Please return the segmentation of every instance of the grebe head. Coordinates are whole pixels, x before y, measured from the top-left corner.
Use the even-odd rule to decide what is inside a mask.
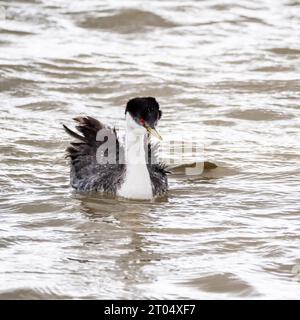
[[[128,101],[125,112],[127,121],[128,129],[135,132],[137,134],[144,134],[147,132],[152,135],[161,140],[163,140],[159,134],[156,130],[156,126],[162,114],[161,110],[159,110],[159,105],[155,98],[151,97],[138,97],[132,99]]]

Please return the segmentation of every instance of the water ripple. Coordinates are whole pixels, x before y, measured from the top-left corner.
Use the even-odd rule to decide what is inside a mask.
[[[79,26],[90,29],[105,29],[110,31],[114,31],[122,33],[139,32],[147,31],[147,27],[170,28],[176,26],[176,24],[154,13],[148,11],[144,11],[135,9],[125,9],[121,11],[110,15],[96,16],[85,15],[83,19],[78,22]]]
[[[122,299],[151,298],[159,299],[266,298],[296,298],[300,284],[293,281],[292,268],[299,263],[299,156],[300,127],[299,36],[300,16],[297,1],[188,1],[128,1],[122,5],[114,1],[18,1],[1,1],[0,20],[0,114],[0,218],[0,299],[55,299],[118,298]],[[189,140],[195,135],[204,146],[205,169],[202,175],[187,178],[184,167],[177,168],[170,177],[170,191],[167,198],[151,202],[129,201],[96,194],[76,194],[69,187],[69,169],[64,150],[70,141],[62,129],[62,123],[68,124],[76,115],[89,115],[111,125],[120,125],[121,133],[124,127],[124,108],[129,97],[155,95],[164,110],[160,130],[165,142],[175,140],[183,133]]]

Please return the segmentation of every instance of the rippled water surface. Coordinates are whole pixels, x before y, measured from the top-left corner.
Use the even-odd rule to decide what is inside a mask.
[[[300,286],[291,270],[300,263],[300,171],[299,167],[300,155],[300,3],[294,0],[270,1],[104,1],[31,0],[27,1],[0,1],[0,251],[0,298],[129,298],[300,298]],[[197,177],[171,176],[169,199],[150,203],[112,199],[95,194],[89,195],[75,194],[69,187],[69,168],[63,153],[70,140],[61,128],[62,123],[70,124],[73,117],[82,114],[90,115],[109,123],[124,126],[124,107],[129,97],[155,95],[165,112],[159,129],[166,140],[179,132],[205,132],[205,159],[220,166]]]

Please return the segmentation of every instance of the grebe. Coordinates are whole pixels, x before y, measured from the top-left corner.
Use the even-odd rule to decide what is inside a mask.
[[[82,135],[71,131],[67,126],[63,125],[68,134],[81,142],[71,142],[71,146],[67,147],[67,155],[71,160],[70,184],[75,189],[79,191],[97,191],[106,193],[131,199],[150,199],[157,197],[166,195],[168,190],[168,183],[166,165],[157,160],[157,145],[152,145],[149,139],[150,134],[161,140],[161,138],[155,128],[162,114],[158,103],[154,97],[138,97],[128,101],[125,112],[126,124],[125,147],[120,144],[115,128],[111,128],[103,124],[90,116],[73,118],[79,125],[75,127]]]

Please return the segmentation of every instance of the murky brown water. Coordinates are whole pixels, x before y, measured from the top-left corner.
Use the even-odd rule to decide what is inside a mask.
[[[289,298],[300,298],[300,282],[293,281],[292,267],[300,263],[300,171],[299,167],[300,155],[300,3],[294,0],[270,1],[66,1],[31,0],[27,1],[0,1],[0,109],[0,155],[1,159],[0,176],[0,298]],[[61,129],[62,122],[70,124],[70,119],[79,114],[87,114],[112,124],[123,124],[124,104],[131,96],[155,95],[165,111],[160,131],[167,138],[180,131],[201,130],[205,132],[205,159],[219,164],[219,168],[193,180],[183,176],[171,177],[169,200],[151,203],[109,199],[96,195],[83,196],[73,193],[69,187],[69,168],[63,154],[69,139]]]

